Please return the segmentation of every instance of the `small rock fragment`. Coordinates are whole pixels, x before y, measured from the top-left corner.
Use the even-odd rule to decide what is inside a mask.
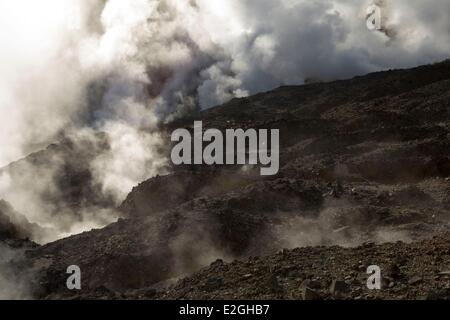
[[[307,301],[316,300],[321,300],[322,298],[319,293],[318,293],[312,289],[307,287],[304,287],[302,291],[302,296],[303,300],[309,300]]]
[[[408,282],[409,285],[415,285],[421,282],[422,282],[423,279],[421,278],[423,277],[415,276],[411,278]]]

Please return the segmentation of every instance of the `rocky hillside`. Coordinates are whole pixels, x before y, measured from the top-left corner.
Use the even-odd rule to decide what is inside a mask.
[[[174,128],[192,128],[194,120],[202,120],[205,128],[250,128],[281,129],[281,169],[276,177],[260,177],[258,168],[246,166],[226,167],[175,167],[168,176],[155,177],[136,186],[119,208],[124,218],[100,230],[94,230],[26,251],[25,257],[11,261],[24,276],[34,279],[31,288],[36,298],[274,298],[303,298],[302,287],[308,287],[307,298],[351,297],[356,298],[418,298],[443,285],[439,273],[449,270],[449,263],[444,234],[450,231],[450,61],[414,69],[382,72],[343,81],[279,88],[273,91],[242,99],[235,99],[224,105],[176,121],[164,127],[167,139]],[[383,268],[398,266],[401,277],[397,279],[393,274],[386,279],[388,288],[375,294],[367,293],[358,281],[362,266],[379,262]],[[71,293],[65,288],[66,268],[73,264],[80,265],[83,275],[83,290]],[[95,190],[84,190],[78,180],[64,180],[63,188],[91,195]],[[168,289],[168,285],[201,269],[218,259],[225,261],[242,260],[228,264],[220,261]],[[348,294],[340,296],[328,290],[333,281]],[[272,255],[283,248],[302,248]],[[378,246],[362,243],[392,243]]]
[[[291,300],[352,299],[358,300],[367,299],[420,299],[433,300],[450,298],[450,251],[449,246],[450,236],[446,234],[429,240],[409,244],[401,243],[393,243],[381,245],[366,243],[359,247],[350,249],[339,247],[312,247],[283,250],[276,254],[264,258],[252,257],[244,261],[235,261],[228,264],[218,260],[194,275],[180,281],[168,289],[154,294],[157,299],[191,299],[198,300],[225,299],[229,300],[238,299],[287,299]],[[368,266],[377,265],[382,269],[381,290],[367,290]],[[135,298],[145,298],[144,294],[137,292]]]

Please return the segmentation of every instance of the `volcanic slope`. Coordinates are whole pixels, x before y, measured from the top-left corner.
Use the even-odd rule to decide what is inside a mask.
[[[221,106],[172,122],[164,128],[168,146],[172,129],[183,127],[192,130],[194,120],[202,120],[205,128],[249,128],[280,129],[280,173],[272,177],[260,177],[258,167],[240,166],[194,166],[174,167],[171,174],[152,178],[135,187],[120,207],[124,218],[102,229],[77,235],[27,251],[21,270],[35,274],[35,295],[39,298],[164,298],[168,297],[259,298],[285,293],[282,297],[299,298],[303,293],[292,293],[291,286],[310,279],[321,282],[319,289],[309,288],[325,299],[329,284],[346,289],[368,263],[394,265],[401,269],[430,251],[433,259],[424,260],[414,267],[405,267],[406,280],[398,281],[392,276],[386,285],[401,288],[397,293],[375,296],[416,298],[439,287],[436,282],[424,282],[422,272],[445,272],[449,265],[448,255],[434,256],[433,250],[445,252],[444,240],[426,240],[450,231],[450,60],[437,64],[406,70],[385,71],[342,81],[285,87],[246,98],[235,99]],[[73,293],[66,289],[66,268],[73,264],[79,265],[83,273],[83,290]],[[259,257],[229,265],[221,262],[168,289],[167,285],[208,265],[218,259],[230,261]],[[353,273],[322,276],[315,263],[319,256],[324,262],[324,269],[332,265]],[[399,250],[409,262],[390,262]],[[251,286],[252,282],[264,278],[268,279],[265,288]],[[286,252],[286,259],[273,256],[280,249],[298,249]],[[342,297],[365,298],[369,295],[359,291]],[[288,285],[280,276],[292,269]],[[379,247],[363,245],[368,242],[387,243]],[[240,288],[241,276],[250,283]],[[361,249],[369,259],[360,262]],[[421,290],[405,292],[420,283]],[[228,285],[235,280],[234,290]],[[274,265],[266,271],[265,265]]]

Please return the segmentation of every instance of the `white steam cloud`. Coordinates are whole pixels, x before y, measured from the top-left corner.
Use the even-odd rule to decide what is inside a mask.
[[[156,124],[194,109],[211,107],[235,97],[242,97],[285,84],[302,84],[308,79],[332,80],[384,69],[415,66],[448,58],[450,51],[450,3],[446,0],[423,1],[419,0],[384,1],[386,32],[370,32],[366,27],[366,8],[372,1],[341,0],[110,0],[17,0],[0,2],[0,147],[0,167],[5,165],[53,142],[61,135],[70,135],[74,140],[92,138],[99,132],[106,134],[111,148],[89,161],[93,176],[103,192],[119,203],[135,184],[160,172],[166,163],[157,152],[163,141],[156,131]],[[4,198],[32,221],[57,230],[58,235],[79,231],[106,222],[105,217],[98,219],[91,209],[75,220],[66,217],[54,220],[51,205],[43,200],[42,193],[56,187],[52,182],[59,169],[54,165],[43,173],[25,172],[46,179],[35,188],[15,183],[6,173],[0,173],[0,198]]]

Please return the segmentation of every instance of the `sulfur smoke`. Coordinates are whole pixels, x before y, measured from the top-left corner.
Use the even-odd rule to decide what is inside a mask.
[[[303,84],[307,79],[334,80],[391,68],[411,67],[448,58],[450,51],[450,20],[447,14],[450,4],[445,0],[429,2],[414,0],[383,1],[386,29],[381,32],[371,32],[366,28],[365,17],[367,7],[372,1],[340,0],[132,0],[17,0],[0,2],[0,113],[0,166],[4,166],[67,136],[75,143],[88,140],[95,146],[98,133],[105,134],[110,148],[91,156],[88,165],[98,190],[118,205],[135,184],[164,171],[165,160],[157,151],[163,143],[157,129],[158,124],[195,110],[209,108],[237,97],[243,97],[286,84]],[[34,166],[22,171],[37,184],[17,183],[5,172],[0,172],[0,198],[4,198],[31,221],[51,230],[51,235],[38,240],[43,242],[105,224],[115,217],[115,212],[97,210],[93,207],[79,209],[83,213],[75,219],[70,211],[56,218],[50,213],[56,210],[42,195],[52,189],[58,195],[58,186],[53,183],[65,159],[54,159],[52,164],[35,172]]]

